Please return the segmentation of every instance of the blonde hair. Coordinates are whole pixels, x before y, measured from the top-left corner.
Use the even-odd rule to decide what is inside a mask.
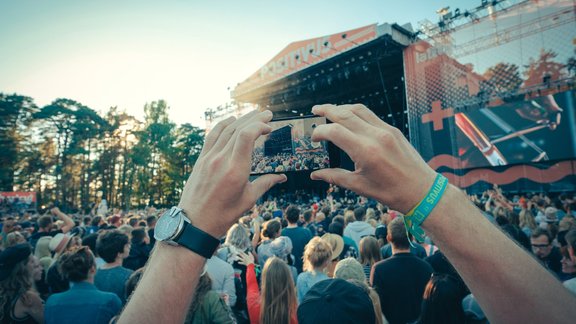
[[[286,263],[277,257],[269,257],[262,270],[261,305],[259,319],[259,323],[289,324],[292,317],[296,315],[297,305],[295,286],[290,269]]]
[[[324,269],[328,264],[331,261],[333,252],[331,246],[328,242],[324,240],[319,237],[313,237],[308,243],[305,247],[303,258],[303,267],[304,271],[310,271]]]
[[[251,248],[251,242],[246,229],[241,225],[235,224],[228,230],[224,244],[226,246],[233,246],[242,251],[245,251]]]
[[[356,219],[353,212],[351,211],[347,211],[344,216],[344,222],[346,227],[348,224],[356,221]]]
[[[533,230],[537,228],[532,212],[528,210],[521,210],[519,214],[519,226],[520,228],[527,227]]]

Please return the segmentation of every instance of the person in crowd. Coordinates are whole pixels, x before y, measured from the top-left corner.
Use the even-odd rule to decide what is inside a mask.
[[[334,323],[348,324],[363,323],[381,323],[377,319],[374,309],[373,301],[366,290],[360,286],[342,279],[329,279],[320,282],[312,287],[298,307],[297,314],[299,324]]]
[[[132,240],[132,232],[134,229],[133,227],[127,224],[124,224],[117,227],[117,229],[122,233],[126,234],[131,242]]]
[[[0,247],[6,248],[7,237],[9,233],[10,233],[16,230],[16,221],[13,216],[8,216],[3,220],[2,225],[2,230],[0,233]]]
[[[236,222],[228,231],[223,246],[218,250],[217,254],[221,259],[226,261],[231,264],[234,270],[234,277],[236,296],[236,304],[231,307],[239,324],[245,323],[249,322],[247,305],[246,304],[246,289],[247,285],[246,278],[246,266],[245,266],[239,262],[239,252],[248,253],[252,253],[252,245],[247,230],[241,225]]]
[[[342,252],[338,259],[342,259],[350,257],[357,258],[359,254],[356,246],[354,245],[356,244],[351,238],[343,236],[344,227],[343,222],[343,218],[340,216],[336,216],[328,228],[328,233],[335,234],[341,236],[343,240],[344,244]],[[337,221],[337,219],[342,219],[342,222]]]
[[[565,235],[565,239],[567,244],[567,254],[569,255],[563,257],[569,259],[572,265],[576,265],[576,229],[572,229]],[[571,292],[576,296],[576,278],[573,278],[563,282],[563,285]]]
[[[150,247],[153,248],[155,244],[154,230],[156,225],[157,219],[157,217],[153,215],[146,217],[146,221],[148,229],[148,236],[150,239]]]
[[[49,288],[49,293],[57,293],[65,291],[69,289],[69,281],[61,274],[59,263],[61,260],[60,256],[70,249],[76,246],[80,246],[80,244],[76,237],[69,234],[58,233],[50,240],[49,247],[50,251],[52,251],[53,255],[52,259],[53,261],[46,274],[46,282]]]
[[[371,236],[367,236],[360,240],[360,263],[362,264],[367,282],[370,280],[370,275],[372,267],[378,262],[382,259],[381,256],[378,241],[375,237]]]
[[[292,253],[295,259],[295,263],[294,265],[300,274],[303,270],[303,257],[304,249],[306,245],[312,238],[312,233],[307,228],[299,227],[298,222],[300,215],[300,210],[296,205],[291,205],[286,209],[285,216],[288,226],[282,230],[282,235],[290,238],[293,246]]]
[[[424,289],[433,271],[432,267],[427,263],[410,252],[410,243],[404,226],[403,217],[401,216],[395,218],[388,226],[388,230],[387,239],[391,244],[393,256],[377,263],[372,267],[372,271],[370,279],[371,286],[375,288],[380,298],[382,310],[382,312],[390,324],[411,322],[416,320],[420,314],[420,311]]]
[[[411,243],[409,247],[411,253],[416,256],[422,259],[426,258],[427,257],[427,253],[424,247],[419,244],[413,240],[413,238],[411,234],[408,235],[408,236]],[[390,244],[389,240],[388,243],[383,246],[380,250],[381,256],[382,254],[382,259],[386,259],[392,256],[393,255],[391,242]]]
[[[235,318],[226,302],[222,299],[220,294],[212,289],[213,284],[211,282],[210,275],[206,273],[200,277],[198,285],[196,289],[193,301],[189,309],[185,323],[186,324],[202,324],[206,323],[225,324],[236,324]]]
[[[331,260],[327,266],[326,273],[330,278],[334,278],[334,272],[336,264],[343,258],[344,243],[343,239],[338,234],[327,233],[320,237],[330,245],[332,249],[332,253]]]
[[[60,229],[54,230],[53,227],[54,225],[52,217],[48,215],[40,217],[38,220],[38,231],[30,236],[29,241],[33,248],[35,248],[37,242],[41,237],[48,236],[54,237],[57,234],[61,233],[65,234],[69,232],[75,225],[74,221],[66,214],[61,211],[58,207],[53,207],[50,211],[52,215],[56,216],[60,220],[64,222]]]
[[[314,210],[308,209],[302,213],[304,224],[303,222],[303,227],[307,228],[313,236],[317,236],[317,231],[315,221],[315,215],[313,211]]]
[[[150,240],[147,231],[143,228],[137,228],[132,230],[131,245],[130,252],[127,258],[123,262],[124,267],[135,271],[141,268],[145,265],[148,260],[150,252],[150,246],[149,244]]]
[[[87,232],[88,234],[92,234],[99,233],[97,232],[106,226],[106,224],[104,220],[103,217],[98,215],[99,216],[94,216],[91,221],[91,225],[88,229]]]
[[[328,265],[329,265],[332,259],[332,247],[328,242],[319,237],[314,237],[306,246],[304,252],[304,259],[303,272],[298,275],[296,286],[299,303],[303,300],[304,296],[313,285],[320,281],[329,279],[326,273]]]
[[[557,276],[560,277],[561,275],[561,262],[562,256],[558,248],[552,244],[552,240],[553,240],[548,231],[541,228],[537,228],[532,234],[530,238],[530,241],[533,253],[544,266]]]
[[[347,258],[340,260],[337,264],[335,268],[334,274],[334,278],[338,278],[346,280],[355,280],[359,282],[363,282],[367,283],[365,278],[363,266],[356,259],[352,258]]]
[[[130,243],[127,235],[122,233],[117,230],[108,230],[99,235],[97,240],[96,247],[99,256],[103,258],[106,263],[100,268],[97,271],[94,278],[94,283],[97,288],[103,291],[115,293],[124,304],[126,299],[125,288],[125,284],[133,271],[122,266],[124,259],[129,256],[130,248]]]
[[[45,313],[45,319],[47,324],[54,323],[72,323],[76,322],[89,323],[107,323],[120,312],[122,305],[120,298],[113,293],[100,291],[94,285],[94,277],[97,271],[94,256],[87,246],[76,246],[63,254],[60,258],[60,269],[64,277],[72,283],[68,291],[51,295],[46,302]]]
[[[311,178],[334,184],[375,200],[403,213],[407,212],[427,197],[434,183],[447,185],[435,198],[436,205],[428,214],[421,226],[451,261],[468,284],[490,321],[503,322],[549,322],[558,323],[571,322],[576,316],[576,298],[568,291],[532,257],[491,224],[460,190],[439,178],[437,173],[427,165],[399,130],[383,122],[372,111],[359,104],[337,106],[328,104],[313,107],[312,112],[333,122],[315,128],[312,135],[314,141],[328,140],[344,150],[355,163],[355,171],[329,168],[311,172]],[[202,150],[183,191],[179,204],[193,225],[214,238],[223,236],[229,227],[265,193],[274,185],[287,181],[286,174],[265,174],[249,182],[250,164],[254,143],[257,138],[272,131],[268,123],[274,115],[269,111],[249,113],[238,119],[231,117],[219,123],[208,133]],[[175,246],[162,242],[154,250],[143,277],[131,299],[118,320],[119,324],[141,322],[183,322],[192,299],[205,261],[201,254],[180,246]],[[518,305],[535,305],[516,312],[510,312]],[[490,264],[491,271],[485,271],[485,264]],[[156,298],[150,298],[149,291],[154,291]],[[286,266],[286,278],[290,277]],[[170,305],[170,311],[166,311],[166,305]]]
[[[364,207],[358,207],[353,210],[354,217],[353,221],[346,225],[344,230],[343,235],[350,238],[355,242],[356,246],[360,246],[360,241],[362,237],[371,235],[375,235],[375,229],[372,225],[368,224],[365,220],[366,211]]]
[[[270,244],[270,251],[273,256],[277,257],[287,263],[293,276],[294,283],[296,282],[298,277],[297,271],[294,265],[295,261],[294,262],[294,257],[292,254],[292,243],[289,237],[284,236],[280,236],[272,241]]]
[[[21,232],[17,231],[12,231],[14,232],[10,232],[7,236],[6,242],[4,246],[5,248],[13,246],[19,244],[26,243],[27,241],[23,234]]]
[[[236,304],[235,273],[232,265],[215,255],[214,255],[206,261],[205,269],[209,276],[210,276],[213,290],[220,294],[230,307]]]
[[[141,278],[145,268],[143,267],[142,267],[132,273],[126,282],[125,286],[126,300],[129,300],[130,297],[136,288]]]
[[[274,257],[269,258],[264,265],[262,272],[261,283],[261,291],[258,290],[258,284],[256,278],[254,259],[252,255],[240,252],[240,257],[241,263],[247,267],[247,300],[250,322],[253,324],[265,323],[292,324],[298,323],[296,315],[297,307],[296,293],[291,273],[286,263],[278,258]]]
[[[34,254],[38,259],[43,268],[44,274],[48,272],[49,267],[52,265],[53,261],[52,254],[49,248],[50,240],[51,242],[52,237],[48,236],[44,236],[38,240]]]
[[[354,258],[347,258],[338,262],[335,269],[334,278],[337,278],[350,281],[352,283],[362,288],[368,294],[372,301],[375,315],[375,324],[381,324],[386,322],[381,310],[380,300],[378,294],[373,288],[369,287],[365,277],[362,265]]]
[[[98,269],[106,263],[99,255],[98,257],[96,246],[97,240],[99,235],[97,233],[93,233],[85,236],[82,240],[82,245],[87,246],[88,246],[95,257],[95,260],[97,269]]]
[[[276,218],[266,222],[262,224],[261,237],[262,239],[260,243],[257,247],[257,256],[259,264],[265,264],[267,259],[272,255],[270,249],[270,244],[273,240],[281,235],[281,231],[282,227],[280,221]]]
[[[448,275],[433,275],[430,279],[425,288],[423,298],[419,320],[416,323],[422,324],[433,323],[460,324],[465,322],[465,315],[462,306],[462,301],[465,296],[460,288],[460,284],[455,279]]]
[[[31,246],[27,243],[22,243],[5,249],[4,251],[0,252],[0,323],[44,323],[44,305],[38,293],[34,288],[34,281],[40,280],[42,275],[42,269],[36,258],[32,254]]]

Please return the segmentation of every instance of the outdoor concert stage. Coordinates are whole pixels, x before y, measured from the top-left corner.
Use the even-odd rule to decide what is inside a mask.
[[[441,10],[439,23],[423,22],[417,32],[410,27],[391,24],[371,25],[322,37],[291,43],[250,77],[235,88],[232,95],[236,102],[257,104],[260,109],[270,109],[278,117],[310,114],[311,107],[316,104],[327,103],[339,104],[362,103],[371,109],[383,120],[401,130],[431,166],[449,178],[450,182],[470,192],[481,192],[497,183],[508,191],[576,191],[576,102],[574,82],[576,75],[576,1],[544,1],[479,1],[480,7],[469,9]],[[309,181],[306,173],[291,178],[284,186],[288,188],[309,187],[323,189],[322,185]],[[352,163],[348,159],[344,166],[352,169]]]

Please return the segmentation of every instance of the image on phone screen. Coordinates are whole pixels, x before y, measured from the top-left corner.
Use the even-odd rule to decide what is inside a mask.
[[[326,123],[325,117],[310,116],[293,118],[274,120],[269,123],[273,130],[268,134],[260,137],[256,140],[252,158],[251,171],[251,175],[273,173],[280,173],[300,171],[309,171],[326,168],[330,167],[330,156],[327,142],[323,141],[319,142],[313,142],[311,138],[313,130],[318,126]]]

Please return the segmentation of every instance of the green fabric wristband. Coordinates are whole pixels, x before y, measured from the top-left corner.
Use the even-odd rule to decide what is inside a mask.
[[[422,242],[424,239],[425,234],[423,230],[420,226],[430,214],[437,204],[443,195],[448,185],[448,181],[447,178],[438,173],[433,184],[426,196],[410,211],[404,216],[404,223],[407,231],[413,235],[417,241]]]

